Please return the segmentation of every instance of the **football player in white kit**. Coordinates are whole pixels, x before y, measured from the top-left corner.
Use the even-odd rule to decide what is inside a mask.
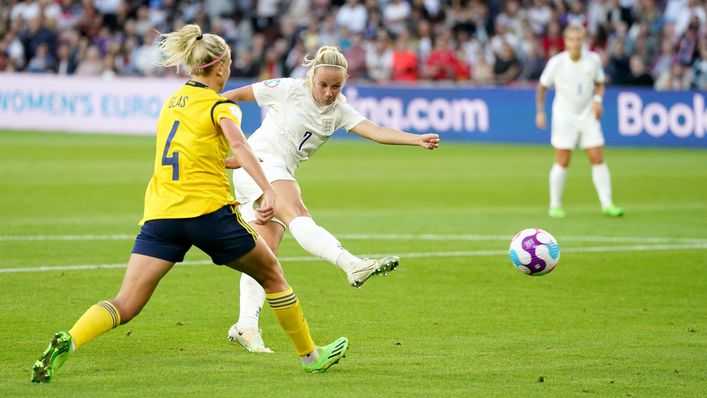
[[[337,239],[313,220],[302,199],[300,188],[294,176],[297,166],[315,153],[330,137],[333,133],[341,128],[378,143],[417,146],[432,150],[438,147],[440,140],[437,134],[413,134],[376,125],[349,106],[340,93],[346,81],[348,64],[344,56],[336,47],[321,47],[313,59],[305,58],[304,66],[309,68],[305,79],[280,78],[260,82],[223,93],[225,97],[238,102],[256,101],[260,107],[268,107],[268,111],[260,127],[249,137],[248,142],[261,160],[263,169],[276,194],[274,217],[271,222],[259,225],[256,221],[256,211],[262,191],[247,173],[230,157],[226,162],[227,167],[236,169],[233,176],[236,196],[243,219],[262,236],[276,255],[287,226],[299,245],[310,253],[330,262],[346,272],[349,284],[358,288],[371,276],[388,273],[397,267],[399,259],[393,256],[370,260],[358,258],[343,248]],[[250,352],[271,352],[264,344],[258,326],[259,316],[265,297],[262,287],[248,275],[243,274],[240,283],[240,312],[238,322],[229,329],[229,340],[238,342]]]
[[[592,179],[600,201],[603,214],[613,217],[623,216],[623,210],[613,204],[610,173],[603,156],[604,139],[599,120],[603,110],[602,104],[605,76],[599,56],[595,52],[583,51],[586,30],[580,25],[569,25],[564,32],[565,51],[553,56],[548,62],[540,78],[536,95],[536,124],[538,128],[545,129],[547,124],[544,108],[547,89],[554,86],[555,94],[552,106],[551,144],[555,148],[556,158],[549,175],[550,195],[549,215],[554,218],[563,218],[567,215],[562,206],[562,195],[572,150],[577,146],[585,150],[592,166]]]

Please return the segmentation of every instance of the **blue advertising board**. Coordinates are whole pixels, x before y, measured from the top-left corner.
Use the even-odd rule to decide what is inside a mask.
[[[550,143],[550,129],[542,130],[535,128],[535,90],[531,88],[437,88],[373,86],[350,84],[343,89],[348,101],[357,110],[376,123],[412,132],[437,132],[446,141],[510,142],[520,143]],[[707,148],[707,107],[705,103],[706,92],[659,92],[648,89],[609,88],[605,91],[604,112],[601,122],[607,145],[634,146],[673,146]],[[261,112],[255,104],[242,104],[244,115],[244,131],[253,132],[259,125]],[[545,108],[550,113],[554,91],[550,91]],[[334,134],[340,138],[348,135]],[[243,85],[235,83],[231,87]]]

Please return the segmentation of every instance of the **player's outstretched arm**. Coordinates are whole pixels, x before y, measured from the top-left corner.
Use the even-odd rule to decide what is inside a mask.
[[[252,102],[256,100],[253,90],[252,85],[248,85],[239,88],[227,91],[221,94],[223,96],[233,101],[238,102]]]
[[[253,179],[263,191],[263,198],[257,211],[257,221],[264,224],[270,220],[274,215],[275,200],[274,189],[268,181],[257,157],[248,143],[246,138],[239,126],[233,121],[227,118],[221,118],[219,123],[233,153],[234,162],[240,165]]]
[[[427,149],[432,150],[439,147],[440,141],[439,135],[431,133],[425,134],[414,134],[401,131],[396,129],[380,126],[368,120],[363,120],[351,129],[352,132],[362,137],[381,144],[398,145],[403,145],[420,146]]]

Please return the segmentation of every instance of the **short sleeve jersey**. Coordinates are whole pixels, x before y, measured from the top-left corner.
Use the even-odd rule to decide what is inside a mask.
[[[240,108],[234,103],[203,84],[191,80],[169,97],[161,109],[157,127],[154,172],[145,194],[144,216],[140,224],[153,219],[191,218],[210,213],[226,205],[235,203],[225,168],[225,159],[229,152],[229,146],[219,126],[221,118],[228,118],[240,126],[242,114]]]
[[[366,118],[347,104],[342,96],[331,105],[323,106],[316,102],[312,94],[312,89],[301,79],[283,78],[254,83],[252,87],[258,106],[267,107],[267,113],[260,128],[249,138],[249,142],[257,154],[277,156],[284,162],[288,170],[293,173],[302,161],[307,160],[325,143],[334,132],[342,128],[349,131]]]
[[[594,94],[594,87],[596,83],[603,83],[606,79],[599,56],[596,52],[583,51],[579,60],[573,61],[567,51],[554,55],[548,62],[540,77],[540,83],[547,88],[554,87],[556,91],[553,103],[553,113],[564,113],[579,114],[591,112],[592,98]]]

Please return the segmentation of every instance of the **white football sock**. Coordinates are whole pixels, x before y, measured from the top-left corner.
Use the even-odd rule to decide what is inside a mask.
[[[610,172],[606,163],[595,165],[592,166],[592,179],[600,201],[603,208],[613,205]]]
[[[310,365],[316,361],[319,357],[319,353],[317,348],[315,346],[315,350],[310,353],[306,355],[300,356],[300,359],[304,365]]]
[[[562,196],[565,184],[567,172],[567,169],[556,163],[554,163],[550,171],[549,177],[550,197],[550,207],[562,207]]]
[[[361,259],[353,255],[343,248],[339,242],[333,235],[323,228],[317,225],[311,217],[300,216],[293,219],[289,224],[290,231],[300,246],[313,255],[317,256],[335,265],[347,273],[354,269],[357,264],[361,262]]]
[[[260,311],[264,305],[265,297],[265,292],[259,283],[247,274],[243,273],[240,280],[240,305],[239,318],[237,322],[237,326],[240,330],[247,329],[258,329]]]

